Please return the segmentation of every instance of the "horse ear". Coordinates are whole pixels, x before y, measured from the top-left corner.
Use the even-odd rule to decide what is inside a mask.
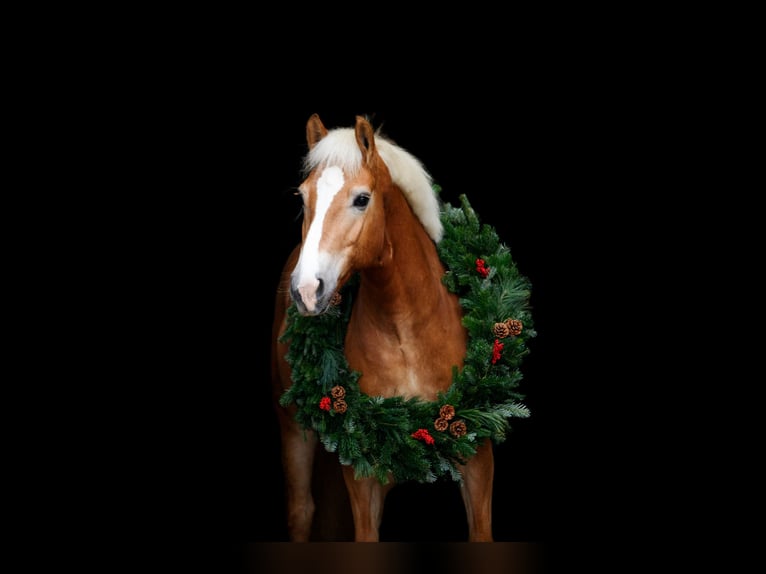
[[[310,149],[314,147],[321,139],[325,137],[328,132],[320,119],[318,114],[314,113],[308,120],[306,128],[306,136],[309,148]]]
[[[374,131],[369,121],[365,118],[357,115],[356,120],[355,133],[357,142],[366,160],[368,160],[375,151]]]

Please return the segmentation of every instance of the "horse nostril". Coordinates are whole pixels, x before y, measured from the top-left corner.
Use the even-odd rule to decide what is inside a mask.
[[[290,289],[290,293],[293,300],[295,302],[298,304],[302,304],[302,298],[300,292],[296,288],[291,286]]]
[[[318,277],[318,286],[316,292],[316,298],[319,299],[321,298],[324,292],[324,283],[322,279]]]

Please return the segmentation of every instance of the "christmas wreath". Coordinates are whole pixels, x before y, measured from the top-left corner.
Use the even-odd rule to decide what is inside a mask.
[[[433,482],[443,475],[462,483],[462,477],[456,465],[465,463],[485,439],[504,442],[511,417],[526,418],[530,414],[518,389],[522,377],[520,366],[523,357],[528,354],[527,340],[536,336],[530,312],[530,281],[518,271],[508,248],[501,243],[494,228],[480,222],[465,195],[460,195],[460,208],[442,202],[441,217],[444,228],[443,238],[437,245],[438,253],[447,270],[442,280],[449,290],[457,294],[464,311],[462,322],[468,333],[467,351],[462,369],[453,366],[453,383],[432,402],[416,398],[368,396],[359,390],[358,380],[362,373],[350,371],[343,352],[344,337],[358,283],[358,275],[353,277],[336,296],[335,304],[327,313],[312,317],[300,316],[293,304],[288,308],[286,329],[280,340],[291,342],[286,358],[292,369],[292,385],[279,400],[283,406],[297,404],[296,420],[305,428],[315,430],[327,452],[337,452],[341,464],[353,466],[356,477],[374,476],[382,483],[387,483],[391,472],[395,481]]]

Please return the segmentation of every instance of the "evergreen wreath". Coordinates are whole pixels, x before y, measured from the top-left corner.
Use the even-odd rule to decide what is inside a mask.
[[[510,417],[525,418],[531,415],[518,388],[522,375],[519,369],[523,357],[528,354],[527,340],[535,336],[529,303],[531,284],[517,269],[508,248],[500,242],[494,228],[480,222],[465,195],[460,195],[460,209],[441,202],[441,218],[444,228],[443,239],[436,245],[439,255],[447,270],[442,280],[450,291],[457,294],[464,311],[462,322],[468,333],[467,350],[462,371],[453,366],[453,382],[447,391],[439,394],[435,402],[416,398],[368,396],[360,391],[358,381],[361,373],[351,371],[346,361],[343,348],[344,337],[358,285],[358,275],[354,275],[336,296],[336,304],[321,316],[301,317],[293,304],[288,308],[286,329],[280,340],[291,342],[285,359],[292,368],[292,385],[279,400],[282,406],[297,404],[296,420],[305,428],[316,431],[325,449],[337,453],[342,464],[353,466],[357,478],[373,476],[385,485],[391,472],[395,481],[433,482],[444,475],[461,484],[463,478],[455,465],[465,463],[486,438],[498,443],[505,441]],[[442,190],[434,184],[437,196]]]

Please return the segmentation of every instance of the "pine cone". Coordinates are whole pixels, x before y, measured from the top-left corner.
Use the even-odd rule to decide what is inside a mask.
[[[439,431],[441,432],[445,431],[448,427],[449,425],[448,420],[442,417],[440,417],[435,420],[434,424],[434,428]]]
[[[450,431],[454,436],[458,438],[463,436],[467,433],[467,429],[466,424],[461,420],[452,422],[449,427]]]
[[[452,405],[446,404],[441,407],[439,413],[440,417],[448,421],[452,419],[455,414],[455,410]]]
[[[336,291],[333,295],[330,301],[330,305],[335,306],[336,306],[340,305],[342,298],[341,293]]]
[[[332,387],[330,393],[333,398],[338,399],[343,398],[346,393],[345,388],[339,385],[335,385],[337,386]]]
[[[333,408],[336,413],[342,414],[346,412],[348,407],[346,402],[343,398],[339,398],[333,402]]]
[[[493,335],[499,338],[504,338],[510,335],[511,331],[510,326],[505,322],[499,322],[494,324],[493,329]]]
[[[514,319],[507,319],[505,323],[506,323],[510,331],[510,335],[517,336],[522,332],[523,325],[521,321]]]

